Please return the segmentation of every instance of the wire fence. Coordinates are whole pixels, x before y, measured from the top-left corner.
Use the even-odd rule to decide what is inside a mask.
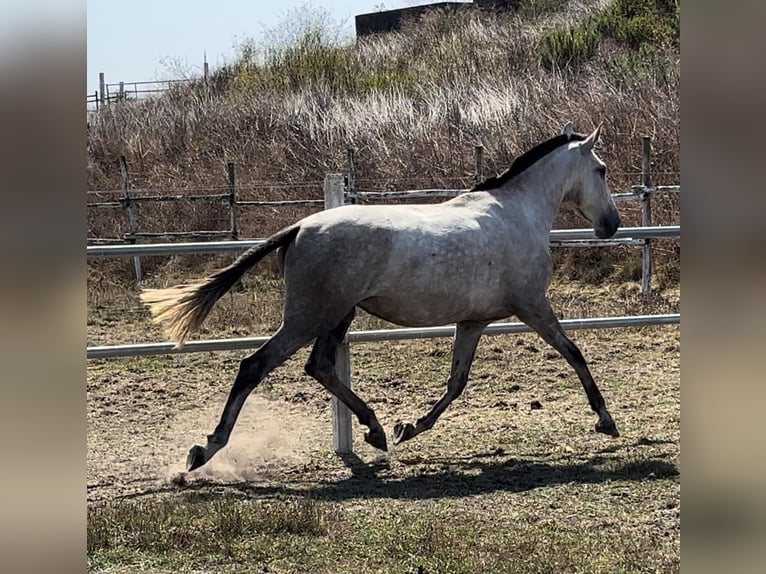
[[[86,111],[95,112],[104,106],[132,99],[138,99],[163,93],[173,86],[187,84],[200,81],[207,82],[209,77],[208,66],[205,61],[203,77],[199,78],[174,79],[128,82],[106,82],[104,73],[99,73],[99,90],[86,94]]]
[[[227,164],[228,181],[219,185],[192,186],[150,189],[132,186],[126,158],[120,157],[121,189],[87,191],[87,196],[102,199],[85,203],[88,209],[123,210],[125,225],[120,237],[88,236],[88,245],[103,246],[123,243],[135,245],[140,242],[179,239],[183,241],[229,239],[235,241],[240,239],[241,211],[253,208],[321,208],[327,199],[270,199],[243,197],[248,192],[261,195],[268,188],[313,189],[319,191],[321,184],[314,182],[287,182],[279,181],[242,184],[237,181],[235,164]],[[389,180],[375,178],[357,179],[355,153],[353,148],[347,148],[347,170],[344,176],[344,203],[368,203],[403,200],[452,198],[469,190],[471,185],[484,179],[485,157],[483,146],[477,144],[474,148],[474,174],[468,177],[448,177],[443,180],[460,182],[460,186],[452,189],[374,190],[373,182],[391,184]],[[216,204],[226,212],[217,220],[227,228],[217,229],[172,231],[141,229],[137,208],[142,204],[170,204]],[[645,136],[642,140],[641,173],[641,184],[632,186],[630,192],[612,194],[615,201],[641,201],[641,227],[653,227],[652,197],[661,194],[680,194],[680,185],[654,185],[651,167],[651,138]],[[645,294],[650,292],[652,265],[651,237],[619,237],[610,243],[587,236],[553,238],[551,245],[558,247],[596,247],[610,245],[642,245],[642,289]],[[138,249],[134,258],[136,281],[140,283],[143,278],[143,270],[139,254],[147,252]],[[433,180],[426,178],[406,178],[408,182]]]

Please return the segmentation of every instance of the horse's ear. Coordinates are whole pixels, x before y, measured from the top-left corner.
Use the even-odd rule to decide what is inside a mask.
[[[581,146],[581,150],[583,154],[590,152],[599,138],[604,123],[600,123],[596,129],[582,142]]]
[[[563,128],[562,133],[564,135],[571,139],[571,138],[574,134],[573,125],[571,121],[568,121]]]

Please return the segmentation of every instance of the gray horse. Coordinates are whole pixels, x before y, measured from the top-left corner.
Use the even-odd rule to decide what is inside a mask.
[[[282,325],[266,344],[242,361],[219,422],[204,447],[195,445],[189,452],[187,467],[191,471],[205,464],[226,445],[245,400],[264,377],[302,347],[315,341],[305,371],[347,406],[368,429],[364,440],[380,450],[387,451],[386,435],[373,410],[336,376],[335,357],[358,307],[389,322],[412,327],[456,324],[451,371],[446,392],[427,414],[414,424],[398,422],[392,431],[395,445],[431,428],[454,399],[464,390],[479,339],[488,323],[514,315],[527,324],[566,359],[578,375],[593,411],[598,415],[595,431],[618,437],[618,431],[582,354],[561,328],[546,295],[553,271],[548,236],[562,201],[570,201],[591,224],[598,238],[612,237],[621,223],[607,183],[605,164],[593,153],[602,125],[589,135],[575,134],[569,122],[562,133],[519,156],[505,173],[488,179],[450,201],[428,205],[349,205],[313,214],[274,234],[264,243],[243,253],[234,263],[195,284],[142,292],[141,300],[149,306],[155,321],[165,324],[167,335],[181,346],[202,323],[216,302],[254,265],[275,248],[285,283],[285,301]]]

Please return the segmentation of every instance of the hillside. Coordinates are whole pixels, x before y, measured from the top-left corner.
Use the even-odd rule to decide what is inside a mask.
[[[468,186],[472,181],[474,144],[484,144],[488,176],[504,170],[520,152],[557,132],[569,118],[581,132],[605,122],[600,154],[608,164],[613,192],[623,192],[640,180],[640,136],[653,137],[653,176],[656,184],[678,184],[680,177],[680,5],[674,0],[620,0],[608,1],[524,0],[516,14],[493,14],[471,9],[457,14],[435,13],[394,33],[352,41],[340,40],[320,24],[307,22],[290,41],[265,45],[245,41],[236,60],[213,73],[209,88],[198,82],[181,85],[155,99],[105,106],[91,120],[88,139],[88,185],[91,190],[120,188],[118,157],[126,156],[133,186],[155,189],[220,187],[225,181],[226,162],[235,162],[240,183],[260,184],[250,192],[254,197],[299,199],[319,196],[319,184],[327,171],[345,171],[347,147],[355,148],[358,187],[365,190]],[[144,224],[156,230],[178,228],[178,220],[195,229],[221,229],[221,214],[203,207],[167,207],[145,215]],[[241,232],[244,237],[263,236],[302,213],[290,210],[253,217]],[[96,236],[114,236],[119,215],[90,212],[89,232]],[[658,200],[654,216],[657,223],[678,223],[679,205],[677,197]],[[677,244],[658,259],[675,278],[680,264]],[[627,224],[637,224],[638,206],[621,205]],[[571,213],[564,213],[562,225],[576,223]]]

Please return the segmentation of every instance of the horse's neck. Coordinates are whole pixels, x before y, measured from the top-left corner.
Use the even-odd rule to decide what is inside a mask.
[[[534,227],[547,233],[552,229],[554,221],[560,208],[568,183],[563,175],[565,171],[558,169],[552,169],[545,158],[521,174],[520,174],[499,190],[501,195],[505,196],[507,205],[512,209],[517,210],[521,207],[525,213],[535,218]]]

